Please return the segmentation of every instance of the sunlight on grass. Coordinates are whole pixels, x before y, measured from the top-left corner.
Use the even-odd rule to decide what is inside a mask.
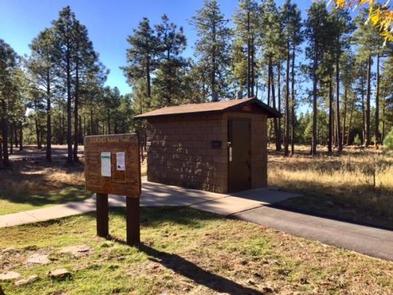
[[[289,190],[298,191],[315,196],[327,197],[334,201],[353,208],[366,211],[376,216],[385,217],[393,217],[393,156],[372,150],[368,150],[352,149],[348,148],[346,152],[340,157],[335,156],[331,157],[324,155],[316,158],[312,158],[306,154],[288,158],[276,155],[269,156],[269,167],[268,171],[269,185],[276,186],[285,190]],[[293,200],[294,203],[300,200]]]
[[[335,293],[364,294],[366,290],[373,290],[374,294],[388,293],[393,287],[393,263],[371,258],[352,252],[291,236],[280,232],[237,220],[231,220],[194,210],[182,208],[165,208],[147,209],[143,208],[141,216],[141,239],[143,243],[140,250],[120,243],[95,237],[95,219],[93,214],[72,217],[31,225],[0,229],[0,271],[13,270],[20,273],[25,277],[36,273],[41,279],[28,286],[16,287],[11,283],[4,284],[6,294],[59,294],[63,292],[70,294],[158,294],[162,293],[175,294],[212,294],[218,290],[234,294],[243,294],[248,290],[285,294],[296,292],[303,294],[330,294]],[[125,238],[124,209],[118,209],[111,212],[110,219],[110,233],[121,240]],[[60,252],[63,247],[72,245],[87,245],[91,249],[89,255],[78,258]],[[50,270],[62,267],[69,269],[72,273],[72,279],[63,282],[51,281],[47,275]],[[28,265],[24,262],[28,256],[36,252],[48,254],[52,262],[48,265]]]

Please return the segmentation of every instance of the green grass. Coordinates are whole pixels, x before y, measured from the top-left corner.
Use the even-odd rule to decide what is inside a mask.
[[[212,294],[219,292],[234,294],[262,294],[271,291],[282,294],[348,294],[387,294],[393,290],[393,263],[372,258],[319,243],[292,236],[256,225],[237,220],[228,219],[186,208],[164,208],[148,209],[144,208],[141,214],[141,239],[143,243],[139,250],[123,243],[125,231],[124,209],[118,209],[111,212],[110,221],[110,232],[117,239],[110,242],[95,236],[95,217],[91,214],[72,217],[31,225],[0,229],[0,272],[8,270],[18,271],[25,277],[36,274],[40,277],[39,281],[24,287],[16,287],[11,283],[6,283],[2,286],[6,294],[75,294]],[[87,244],[93,250],[87,257],[76,258],[59,253],[63,246]],[[52,260],[51,265],[37,266],[25,265],[25,258],[36,252],[47,253]],[[72,273],[72,279],[62,282],[50,280],[47,276],[49,270],[66,266]]]
[[[51,206],[68,202],[81,201],[91,196],[91,193],[86,191],[84,187],[79,187],[69,187],[45,193],[30,194],[26,193],[16,193],[0,190],[0,215],[9,214],[29,210],[45,207]]]

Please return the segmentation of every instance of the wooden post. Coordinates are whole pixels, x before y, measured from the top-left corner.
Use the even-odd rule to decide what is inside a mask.
[[[103,194],[97,193],[96,196],[96,217],[97,231],[97,235],[101,237],[108,237],[109,233],[108,226],[108,219],[109,215],[108,204],[108,196],[107,194]]]
[[[139,197],[136,198],[127,196],[126,199],[126,210],[127,230],[126,228],[127,233],[127,237],[126,237],[128,246],[129,245],[138,246],[140,242],[140,228]]]

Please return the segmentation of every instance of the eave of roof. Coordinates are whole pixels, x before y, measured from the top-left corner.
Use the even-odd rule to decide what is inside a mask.
[[[135,116],[136,119],[145,119],[155,117],[170,116],[188,114],[192,114],[210,112],[222,112],[229,111],[243,105],[250,104],[256,104],[264,112],[270,117],[280,117],[281,115],[278,111],[272,108],[253,96],[252,98],[247,98],[230,100],[224,101],[193,104],[187,104],[176,106],[171,106],[162,108]]]

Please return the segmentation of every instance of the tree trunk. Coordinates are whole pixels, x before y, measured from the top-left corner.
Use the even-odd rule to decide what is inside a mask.
[[[285,113],[286,111],[285,120],[285,126],[284,147],[284,152],[285,156],[289,156],[289,145],[288,147],[289,141],[289,133],[290,119],[289,92],[289,81],[290,81],[289,77],[290,71],[290,45],[288,41],[287,44],[287,51],[286,72],[286,86],[285,107]]]
[[[22,151],[23,149],[23,125],[24,124],[20,123],[19,134],[19,150]]]
[[[269,65],[271,65],[269,70],[270,70],[271,83],[272,99],[273,108],[276,109],[275,89],[275,85],[274,81],[273,74],[272,57],[269,57]],[[278,151],[280,150],[280,146],[279,142],[278,133],[277,118],[273,118],[273,126],[274,130],[276,147],[276,151]]]
[[[367,67],[367,87],[366,106],[366,131],[365,146],[367,146],[369,145],[371,141],[370,132],[370,111],[371,106],[370,102],[371,98],[371,66],[372,60],[371,53],[368,58]]]
[[[37,116],[36,115],[35,121],[35,125],[36,137],[37,145],[37,149],[41,149],[42,147],[41,141],[40,130],[39,124]]]
[[[47,75],[47,87],[46,91],[47,97],[47,109],[46,107],[47,115],[47,124],[46,143],[46,160],[51,163],[52,159],[51,140],[52,136],[51,117],[51,95],[50,74],[48,70]]]
[[[385,119],[386,121],[385,114],[386,102],[383,102],[382,109],[382,134],[381,141],[382,143],[385,137]]]
[[[73,159],[72,138],[72,107],[71,102],[72,104],[71,91],[71,59],[69,50],[68,48],[66,55],[66,76],[67,82],[66,80],[67,96],[67,161],[68,165],[73,163]]]
[[[250,30],[250,11],[248,11],[247,14],[247,97],[251,97],[251,49]]]
[[[364,77],[362,74],[361,79],[361,99],[362,117],[362,145],[365,145],[366,137],[366,116],[365,97],[365,84]]]
[[[328,152],[331,156],[332,153],[333,137],[333,89],[332,82],[333,76],[332,78],[332,73],[331,71],[329,78],[329,112],[328,135]]]
[[[2,101],[1,99],[2,105],[2,152],[3,167],[8,167],[10,166],[8,150],[8,127],[7,104],[4,98]]]
[[[13,140],[14,136],[13,138],[14,125],[12,123],[10,124],[9,125],[9,135],[10,133],[9,139],[9,143],[10,150],[9,152],[11,156],[13,153],[13,146],[14,142]]]
[[[338,151],[340,154],[343,148],[342,141],[341,127],[340,116],[340,69],[339,64],[340,56],[341,55],[337,54],[336,61],[336,119],[337,137],[337,141]]]
[[[281,63],[280,60],[277,66],[278,76],[277,82],[278,94],[278,111],[281,115]],[[281,123],[281,117],[280,117],[278,118],[277,119],[277,131],[278,147],[278,151],[281,151],[282,136]],[[277,142],[276,145],[277,147]]]
[[[350,134],[352,127],[352,122],[354,107],[352,104],[350,114],[349,120],[348,129],[347,146],[348,145],[350,144]]]
[[[15,147],[17,148],[19,146],[18,131],[18,126],[17,124],[13,125],[16,127],[12,130],[15,132],[13,132]]]
[[[347,111],[348,105],[347,107],[348,102],[347,91],[347,86],[344,85],[344,107],[343,118],[342,135],[342,145],[344,145],[346,141],[346,127],[347,115]]]
[[[107,112],[107,133],[110,134],[111,130],[111,119],[110,110],[108,107]]]
[[[271,87],[271,73],[270,69],[272,65],[271,64],[271,60],[269,57],[268,69],[267,90],[268,91],[267,96],[267,104],[269,107],[271,103],[270,103]]]
[[[318,53],[318,47],[316,43],[314,47],[315,53],[313,64],[313,92],[312,90],[313,96],[313,105],[312,110],[313,108],[312,131],[311,154],[313,156],[315,156],[317,152],[317,100],[317,76],[318,60],[318,56],[317,51]]]
[[[78,147],[79,127],[79,98],[79,57],[76,58],[75,77],[75,84],[74,105],[74,142],[73,155],[73,159],[74,163],[79,161],[78,156]]]
[[[378,148],[378,146],[381,142],[381,135],[379,129],[380,118],[379,117],[379,102],[380,82],[380,55],[378,52],[377,56],[376,75],[376,97],[375,116],[375,147]]]
[[[295,151],[294,143],[295,139],[295,126],[296,122],[295,105],[295,50],[295,46],[293,46],[292,53],[292,58],[291,77],[291,109],[292,107],[291,116],[291,155],[294,155]]]
[[[255,44],[254,44],[255,42],[253,33],[252,32],[251,39],[251,96],[254,97],[255,91]]]

